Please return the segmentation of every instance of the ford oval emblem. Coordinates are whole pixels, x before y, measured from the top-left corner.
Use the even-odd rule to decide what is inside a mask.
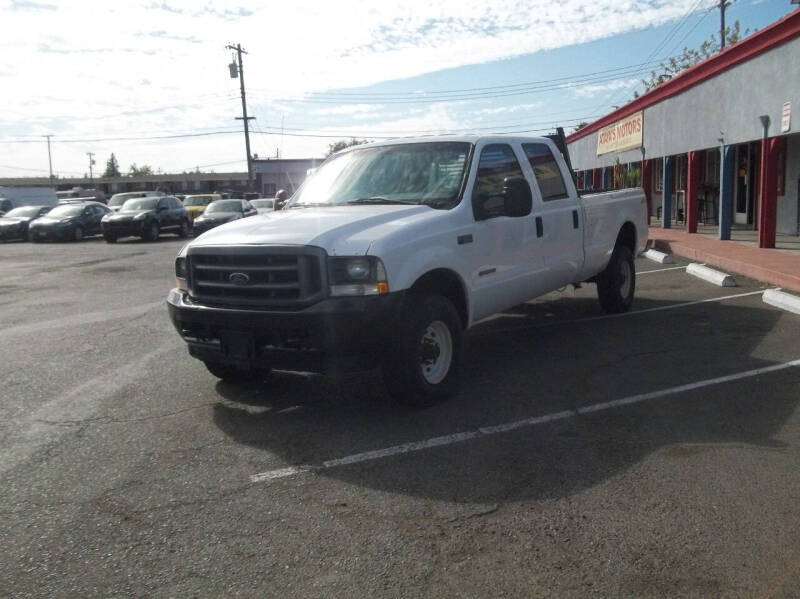
[[[244,285],[248,284],[250,280],[250,276],[245,273],[239,272],[232,272],[228,277],[229,281],[235,285]]]

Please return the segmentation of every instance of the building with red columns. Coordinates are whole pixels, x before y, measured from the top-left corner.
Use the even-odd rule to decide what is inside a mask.
[[[718,227],[719,239],[730,239],[732,227],[758,230],[759,247],[774,248],[776,233],[800,236],[800,9],[691,68],[569,136],[567,140],[579,188],[586,191],[643,185],[651,214],[664,227],[682,227],[695,234],[699,223]]]

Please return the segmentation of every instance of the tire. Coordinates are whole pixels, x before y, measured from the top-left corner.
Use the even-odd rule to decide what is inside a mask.
[[[190,230],[190,226],[187,220],[182,221],[178,232],[177,233],[178,238],[185,238],[189,236]]]
[[[76,226],[73,232],[73,240],[77,242],[82,240],[84,235],[83,230],[81,226]]]
[[[388,351],[382,367],[383,377],[388,393],[399,403],[413,407],[429,407],[441,401],[456,391],[458,385],[462,346],[462,327],[460,318],[452,303],[442,296],[429,294],[411,294],[407,297],[394,347]]]
[[[159,237],[160,233],[160,229],[158,223],[154,221],[150,223],[147,227],[144,237],[147,240],[152,241],[156,241]]]
[[[267,376],[270,372],[270,368],[252,369],[240,369],[235,366],[216,362],[204,361],[204,364],[210,373],[220,379],[227,382],[243,382]]]
[[[116,243],[117,239],[117,236],[113,234],[109,233],[104,233],[103,236],[106,242],[109,243]]]
[[[629,248],[618,244],[614,249],[610,260],[606,268],[597,278],[597,284],[598,298],[603,311],[607,313],[620,313],[628,311],[633,303],[635,288],[635,270],[633,256]]]

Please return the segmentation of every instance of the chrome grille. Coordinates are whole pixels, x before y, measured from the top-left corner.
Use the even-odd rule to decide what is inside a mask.
[[[238,246],[225,247],[191,248],[188,254],[190,296],[204,304],[230,307],[287,309],[300,308],[318,301],[322,297],[323,283],[322,278],[324,270],[321,266],[325,256],[324,251],[318,248]]]

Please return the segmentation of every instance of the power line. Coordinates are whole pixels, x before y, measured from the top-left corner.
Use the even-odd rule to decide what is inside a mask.
[[[120,137],[92,138],[61,139],[53,143],[73,143],[96,142],[119,141],[140,141],[155,140],[172,139],[189,138],[239,133],[239,130],[224,130],[222,131],[214,131],[172,135],[148,136]],[[0,144],[30,143],[34,143],[38,140],[0,140]]]

